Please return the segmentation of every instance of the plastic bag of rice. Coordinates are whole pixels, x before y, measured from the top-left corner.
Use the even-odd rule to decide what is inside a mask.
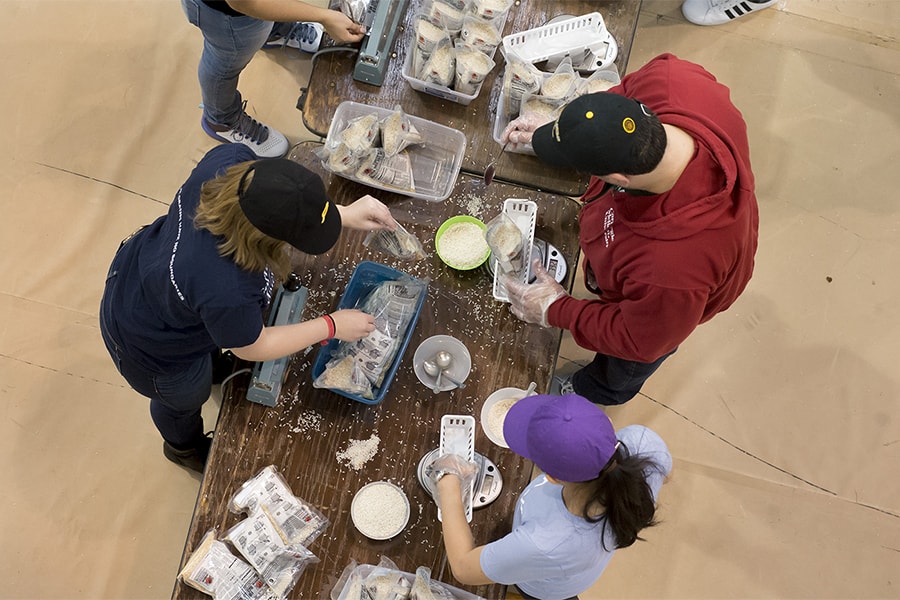
[[[592,93],[596,93],[608,90],[615,86],[619,83],[617,74],[612,71],[596,71],[587,78],[580,82],[576,91],[576,95],[584,95]]]
[[[414,179],[411,162],[407,152],[403,151],[393,156],[388,156],[382,148],[374,148],[362,161],[361,165],[356,173],[356,177],[364,182],[372,182],[405,191],[415,191]]]
[[[194,550],[178,576],[185,584],[215,598],[234,598],[239,597],[246,600],[277,600],[281,597],[276,595],[260,578],[253,568],[243,560],[231,553],[226,544],[216,538],[216,530],[212,529],[205,534],[198,547]]]
[[[536,93],[540,91],[543,75],[534,65],[510,55],[507,59],[507,66],[504,73],[503,91],[506,102],[505,111],[510,120],[520,116],[520,106],[523,95],[527,93]]]
[[[339,134],[338,139],[348,147],[351,152],[360,152],[376,146],[379,140],[379,118],[377,113],[371,113],[350,120],[347,125]]]
[[[467,46],[474,48],[488,55],[492,54],[502,40],[501,34],[494,22],[470,15],[465,18],[462,29],[460,32],[459,40]]]
[[[420,78],[425,64],[438,44],[441,40],[450,38],[450,34],[442,27],[433,23],[429,18],[424,15],[417,15],[414,21],[414,29],[416,37],[416,45],[414,51],[412,67],[412,73],[414,77]]]
[[[523,96],[519,114],[524,114],[534,112],[555,118],[566,103],[566,99],[556,99],[537,94],[528,93]]]
[[[449,37],[440,41],[431,55],[424,65],[422,73],[418,78],[428,83],[432,83],[449,88],[453,82],[455,75],[455,51]]]
[[[421,243],[416,236],[408,231],[398,223],[396,231],[382,229],[369,232],[363,242],[364,246],[373,248],[402,260],[421,260],[427,256]]]
[[[315,150],[314,153],[321,161],[324,168],[331,172],[341,174],[348,175],[354,173],[358,168],[361,161],[361,154],[353,153],[347,145],[341,142],[334,146],[325,145]]]
[[[364,23],[370,0],[341,0],[340,7],[342,13],[344,14],[356,23]]]
[[[487,75],[495,65],[494,61],[481,51],[464,47],[457,47],[455,59],[455,78],[454,89],[460,93],[470,95],[475,94]]]
[[[441,26],[455,36],[459,33],[462,28],[465,15],[464,11],[442,0],[435,0],[425,9],[425,13],[430,20],[435,24]]]
[[[381,133],[382,147],[388,156],[394,156],[410,145],[422,143],[424,140],[418,129],[414,126],[399,104],[392,113],[381,122]]]
[[[515,0],[473,0],[470,10],[471,13],[483,19],[495,19],[504,16],[512,5]]]
[[[571,58],[567,56],[559,65],[556,69],[553,75],[543,81],[540,92],[542,96],[554,99],[564,99],[568,98],[574,94],[576,87],[580,80],[579,76],[575,73],[572,63]]]

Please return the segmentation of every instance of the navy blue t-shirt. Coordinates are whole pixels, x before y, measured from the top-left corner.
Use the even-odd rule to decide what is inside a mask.
[[[193,221],[203,183],[223,173],[227,167],[257,158],[248,148],[240,144],[220,145],[206,154],[177,193],[168,212],[143,230],[122,248],[116,260],[118,271],[115,296],[112,301],[114,319],[113,334],[129,356],[147,369],[162,372],[190,363],[219,348],[230,348],[246,346],[256,341],[263,329],[263,310],[271,299],[274,279],[270,270],[262,273],[243,270],[230,259],[220,256],[217,247],[222,239],[194,226]]]

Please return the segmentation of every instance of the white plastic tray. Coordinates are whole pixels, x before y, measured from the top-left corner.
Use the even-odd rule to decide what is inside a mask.
[[[475,435],[475,418],[470,415],[444,415],[441,419],[441,425],[439,451],[438,457],[447,454],[457,454],[472,463],[475,459],[474,441]],[[464,508],[467,522],[471,522],[473,509],[474,482],[473,480],[464,498]],[[442,512],[438,508],[438,521],[442,519]]]
[[[531,259],[533,248],[537,209],[537,204],[533,201],[521,199],[505,199],[503,213],[508,215],[522,232],[523,238],[523,246],[522,255],[527,264],[523,270],[522,283],[526,283],[530,280],[531,268]],[[504,280],[504,275],[496,259],[491,257],[494,275],[493,282],[493,296],[497,301],[510,302]]]
[[[424,139],[424,143],[410,146],[406,149],[411,161],[415,191],[406,191],[388,186],[383,186],[371,181],[363,181],[353,175],[336,173],[336,175],[379,189],[430,201],[441,201],[447,198],[452,191],[459,173],[467,143],[465,135],[460,131],[407,113],[409,120],[418,130]],[[381,120],[393,113],[393,110],[344,100],[337,108],[326,138],[326,146],[333,147],[338,144],[337,138],[352,119],[373,113]]]
[[[600,13],[594,12],[588,14],[559,21],[539,27],[505,36],[502,42],[502,53],[505,58],[513,54],[527,62],[535,63],[552,58],[562,59],[567,55],[579,59],[585,50],[590,50],[595,57],[595,69],[602,69],[611,65],[617,56],[618,48],[616,41],[607,29]]]

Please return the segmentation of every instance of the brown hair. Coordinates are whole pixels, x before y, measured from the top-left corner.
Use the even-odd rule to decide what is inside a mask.
[[[289,244],[266,235],[249,222],[240,207],[238,189],[242,178],[254,161],[248,161],[230,167],[221,175],[202,184],[200,200],[194,219],[194,225],[199,229],[205,229],[224,240],[218,245],[219,254],[224,257],[229,257],[242,269],[255,272],[263,272],[268,266],[280,280],[285,279],[291,270],[290,258],[288,252]],[[244,184],[249,185],[254,173],[250,172]]]

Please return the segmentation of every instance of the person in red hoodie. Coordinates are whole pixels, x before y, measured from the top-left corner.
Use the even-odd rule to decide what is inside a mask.
[[[567,104],[554,122],[527,113],[509,124],[500,142],[531,143],[537,156],[546,163],[572,167],[592,175],[579,217],[585,286],[598,297],[580,300],[569,295],[539,264],[532,267],[537,279],[530,285],[507,280],[512,312],[527,322],[569,330],[577,344],[596,353],[594,361],[574,372],[556,374],[551,393],[576,393],[602,405],[623,404],[639,392],[644,382],[696,327],[729,307],[741,294],[752,275],[757,244],[758,214],[746,127],[740,111],[731,103],[729,90],[700,66],[666,53],[653,59],[609,91],[581,96]]]

